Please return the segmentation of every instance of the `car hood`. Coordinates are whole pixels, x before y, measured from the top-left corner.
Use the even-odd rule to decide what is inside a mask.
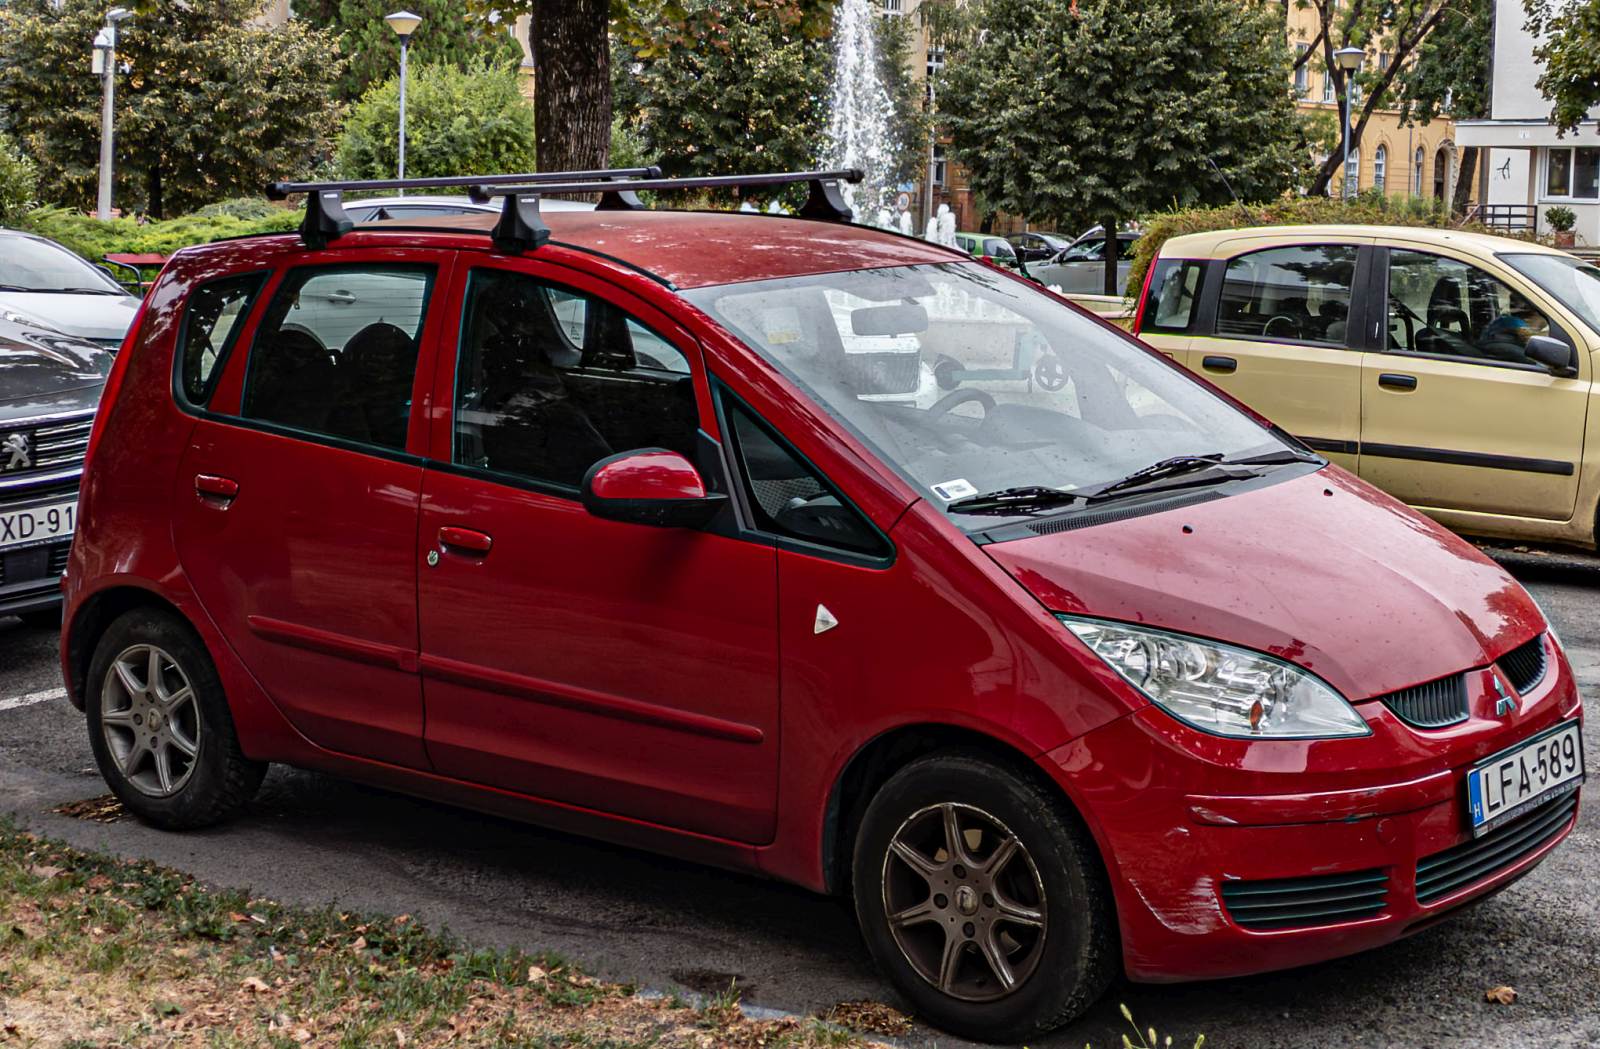
[[[1443,528],[1340,469],[1332,467],[1223,498],[1141,517],[986,546],[993,559],[1052,611],[1145,624],[1266,651],[1316,673],[1351,700],[1359,701],[1491,662],[1542,629],[1543,617],[1523,588],[1498,565]]]
[[[89,342],[0,320],[0,426],[43,416],[94,410],[115,355]]]
[[[69,335],[103,342],[122,341],[137,312],[138,299],[124,295],[78,294],[0,291],[0,307],[15,310]]]

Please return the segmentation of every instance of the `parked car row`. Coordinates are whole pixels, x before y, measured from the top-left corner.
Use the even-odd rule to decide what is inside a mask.
[[[321,244],[277,234],[184,249],[170,260],[115,365],[89,446],[66,592],[62,669],[107,784],[142,819],[174,830],[211,824],[239,810],[276,760],[850,895],[872,957],[931,1023],[982,1040],[1018,1040],[1077,1016],[1121,973],[1147,981],[1219,977],[1316,962],[1390,942],[1512,882],[1541,861],[1575,826],[1584,769],[1576,679],[1544,615],[1511,576],[1451,533],[1376,489],[1274,424],[1036,286],[935,244],[825,220],[723,213],[550,210],[547,242],[489,214],[375,219]],[[1496,364],[1533,392],[1588,379],[1587,351],[1564,377],[1536,365],[1543,346],[1474,303],[1470,274],[1442,285],[1372,233],[1278,260],[1284,239],[1172,242],[1153,271],[1140,323],[1176,359],[1234,357],[1233,376],[1268,372],[1270,351],[1399,355],[1425,395],[1453,348],[1520,339],[1530,362]],[[1590,348],[1583,296],[1533,295],[1535,278],[1516,278],[1541,316]],[[1401,280],[1403,308],[1383,312],[1383,280]],[[1545,255],[1520,267],[1588,280]],[[30,506],[73,506],[66,488]],[[1311,401],[1318,387],[1279,369]]]

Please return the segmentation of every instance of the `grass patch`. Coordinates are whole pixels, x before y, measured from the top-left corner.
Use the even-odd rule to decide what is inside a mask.
[[[784,1046],[802,1049],[866,1045],[854,1036],[813,1020],[746,1020],[731,993],[697,1005],[675,998],[637,995],[632,987],[600,981],[558,955],[472,949],[409,918],[292,907],[237,891],[209,889],[180,873],[147,863],[120,861],[35,837],[0,818],[0,1046],[206,1046],[220,1049],[326,1047],[573,1047]]]

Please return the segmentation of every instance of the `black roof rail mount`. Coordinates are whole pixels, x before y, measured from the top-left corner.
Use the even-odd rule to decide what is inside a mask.
[[[486,176],[482,175],[315,182],[271,182],[264,188],[268,199],[282,200],[295,193],[305,193],[307,197],[306,215],[300,227],[301,238],[309,249],[322,249],[330,241],[348,232],[355,225],[343,209],[342,196],[344,192],[361,191],[451,188],[467,188],[473,199],[483,203],[490,198],[480,190],[485,186],[513,184],[532,184],[579,179],[660,178],[661,168],[653,165],[645,167],[526,173]]]
[[[484,183],[474,189],[474,196],[515,198],[540,196],[545,194],[596,193],[602,195],[596,210],[636,210],[643,207],[636,196],[638,191],[663,191],[710,188],[744,188],[809,183],[809,196],[799,211],[800,217],[819,220],[849,222],[854,217],[839,188],[839,182],[860,182],[864,175],[858,168],[836,170],[677,178],[640,178],[621,181],[604,180],[561,182],[515,185]]]

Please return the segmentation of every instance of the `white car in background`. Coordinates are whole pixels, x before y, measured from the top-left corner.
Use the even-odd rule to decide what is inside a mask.
[[[478,202],[465,195],[410,195],[344,200],[343,205],[346,214],[357,224],[388,220],[427,219],[481,213],[500,213],[502,206],[499,201]],[[588,211],[594,209],[594,203],[554,199],[541,200],[541,209],[545,211]]]
[[[114,350],[119,347],[136,313],[140,299],[126,291],[104,271],[58,243],[36,235],[14,230],[0,230],[0,318],[12,323],[76,337]]]

